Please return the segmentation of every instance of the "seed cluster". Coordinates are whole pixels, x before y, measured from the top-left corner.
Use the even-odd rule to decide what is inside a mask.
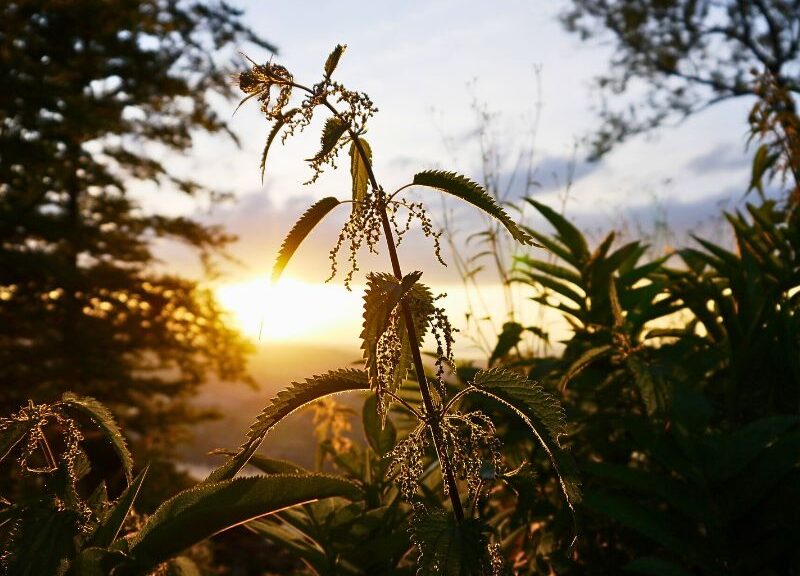
[[[251,60],[252,68],[238,75],[238,84],[241,91],[248,95],[242,102],[248,100],[253,97],[257,98],[261,105],[261,110],[269,119],[280,119],[284,109],[288,104],[292,93],[293,75],[283,66],[269,62],[260,66]],[[273,91],[277,91],[277,97],[273,102]]]
[[[36,405],[30,401],[28,405],[9,417],[0,418],[0,434],[16,427],[21,427],[26,431],[19,444],[21,448],[17,461],[23,474],[50,475],[62,470],[66,477],[67,484],[66,489],[72,502],[70,504],[79,514],[75,529],[87,534],[96,519],[94,513],[86,502],[77,494],[76,485],[85,470],[84,462],[85,456],[80,446],[84,438],[75,420],[64,413],[62,403]],[[57,453],[52,449],[46,433],[48,429],[55,431],[60,435],[61,448]],[[21,528],[21,520],[6,532],[6,542],[8,549]],[[53,494],[55,506],[59,510],[66,510],[67,504],[63,499]],[[10,557],[6,552],[0,555],[0,567],[4,567]]]
[[[74,420],[63,414],[58,408],[58,404],[52,405],[45,404],[37,405],[29,401],[29,405],[10,417],[0,419],[0,431],[4,431],[12,427],[20,424],[27,428],[25,445],[18,458],[18,462],[22,470],[29,473],[44,474],[55,472],[59,468],[59,463],[52,451],[45,435],[45,429],[51,425],[59,428],[65,448],[58,458],[64,465],[70,479],[73,483],[77,481],[77,477],[75,468],[76,460],[81,452],[79,444],[84,439]],[[40,466],[32,462],[38,455],[44,461]]]
[[[430,319],[431,330],[434,336],[437,346],[435,366],[438,392],[442,401],[445,397],[447,392],[446,388],[445,373],[448,366],[451,370],[455,370],[455,360],[453,350],[454,338],[453,334],[458,330],[453,328],[443,308],[439,307],[434,307]],[[440,294],[435,300],[445,297],[447,294]]]
[[[457,476],[466,481],[470,496],[478,496],[485,479],[481,476],[484,466],[490,466],[493,478],[502,467],[501,444],[496,435],[496,429],[490,418],[479,410],[467,413],[454,412],[443,416],[441,423],[441,427],[444,443],[452,457],[452,464]],[[447,483],[444,490],[447,491]]]
[[[331,273],[326,281],[330,281],[336,276],[338,269],[338,255],[344,245],[348,245],[348,256],[349,268],[345,276],[344,283],[348,290],[352,290],[352,281],[355,274],[359,269],[357,260],[359,251],[366,245],[370,253],[378,254],[378,244],[381,238],[381,215],[386,197],[381,189],[367,196],[361,205],[361,209],[352,211],[349,218],[343,227],[333,248],[328,255],[331,263]]]
[[[423,463],[425,450],[429,444],[426,423],[420,423],[406,438],[399,442],[387,456],[390,460],[389,475],[396,475],[396,479],[401,492],[408,501],[412,501],[419,485],[419,479],[424,471]]]
[[[329,109],[336,108],[336,118],[345,126],[348,133],[352,136],[361,134],[365,131],[367,121],[378,111],[366,93],[349,90],[326,75],[323,80],[309,88],[295,83],[292,74],[283,66],[269,62],[260,65],[252,61],[252,68],[238,75],[237,80],[239,88],[247,95],[242,102],[254,97],[260,102],[262,111],[268,119],[278,122],[283,129],[282,142],[295,134],[303,131],[311,122],[316,108],[323,106]],[[335,159],[339,151],[348,142],[348,138],[339,138],[332,146],[308,160],[313,173],[308,183],[314,183],[324,170],[325,165],[335,166]],[[298,106],[287,110],[295,89],[303,91],[304,95]]]
[[[396,387],[397,372],[404,369],[400,366],[402,361],[403,339],[408,337],[401,333],[400,306],[396,306],[390,314],[387,327],[378,340],[376,348],[376,362],[377,376],[374,384],[378,398],[378,409],[382,424],[385,420],[391,399],[384,392],[388,390],[393,392]]]
[[[424,206],[422,202],[413,202],[405,200],[391,200],[387,206],[387,213],[396,237],[396,242],[399,247],[405,235],[409,231],[414,220],[418,220],[421,230],[425,237],[432,238],[434,245],[434,254],[441,265],[446,266],[441,254],[441,244],[440,240],[443,230],[435,230],[433,222]],[[406,212],[406,216],[405,220],[401,222],[398,218],[398,214],[403,208]]]

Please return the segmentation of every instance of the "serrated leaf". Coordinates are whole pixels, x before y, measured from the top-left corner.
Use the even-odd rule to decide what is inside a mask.
[[[414,175],[413,184],[435,188],[453,195],[469,203],[495,218],[503,224],[515,240],[523,244],[535,244],[532,237],[515,223],[506,212],[486,191],[483,187],[464,176],[452,172],[438,171],[425,171]]]
[[[319,151],[314,157],[307,159],[307,161],[314,162],[319,162],[325,159],[335,148],[341,138],[348,129],[348,124],[336,116],[328,118],[326,122],[321,137],[321,147]]]
[[[359,152],[355,140],[351,144],[349,153],[351,161],[351,168],[353,211],[358,213],[362,208],[362,204],[367,195],[369,183],[367,163]],[[365,139],[359,137],[358,141],[367,156],[367,161],[371,163],[372,155],[371,148]]]
[[[415,272],[404,277],[402,281],[398,281],[393,275],[386,273],[373,273],[368,276],[367,289],[364,296],[364,320],[361,334],[363,355],[368,376],[373,387],[378,377],[377,360],[377,346],[379,340],[388,327],[391,312],[405,297],[412,312],[419,346],[427,329],[429,317],[433,312],[433,297],[428,288],[417,282],[421,273]],[[405,324],[405,319],[402,314],[398,321],[397,330],[401,345],[400,353],[393,380],[393,391],[402,383],[412,365],[411,348]]]
[[[260,165],[262,183],[263,183],[265,172],[267,156],[271,146],[281,129],[291,118],[293,116],[301,110],[297,108],[294,108],[281,115],[275,121],[269,133],[262,153]]]
[[[253,454],[249,459],[247,464],[257,469],[265,474],[308,474],[310,471],[290,461],[286,460],[269,458],[259,454]],[[236,456],[239,452],[220,449],[210,452],[214,455],[226,455],[232,457]]]
[[[327,58],[324,66],[324,70],[326,78],[330,78],[338,64],[339,61],[346,48],[346,45],[337,45]]]
[[[505,369],[493,368],[478,372],[473,382],[475,389],[481,393],[500,402],[511,409],[529,426],[549,457],[557,475],[568,504],[571,508],[581,499],[580,488],[576,466],[569,454],[561,448],[559,438],[566,433],[566,424],[564,412],[559,401],[537,384],[528,380],[523,376]]]
[[[215,534],[246,522],[296,505],[334,496],[344,497],[353,500],[361,498],[362,494],[357,485],[344,479],[322,474],[300,475],[279,474],[262,477],[250,477],[203,484],[181,492],[161,505],[130,540],[129,546],[130,554],[139,568],[149,568],[179,553],[183,550]]]
[[[246,465],[248,461],[258,448],[268,432],[285,417],[304,406],[326,396],[348,391],[369,389],[369,383],[365,370],[343,369],[312,377],[301,383],[295,382],[288,388],[278,393],[259,415],[247,434],[247,440],[234,457],[213,471],[204,482],[214,482],[231,478]]]
[[[477,519],[467,519],[460,523],[456,522],[451,512],[441,509],[436,509],[431,511],[419,513],[412,520],[412,538],[419,552],[417,575],[422,576],[476,576],[485,574],[487,551],[486,526]]]
[[[129,484],[132,478],[133,460],[124,437],[112,414],[103,404],[91,397],[79,397],[71,393],[65,393],[62,397],[62,401],[65,406],[73,408],[87,416],[97,425],[112,445],[119,458],[124,470],[126,478]]]
[[[567,433],[565,412],[558,399],[547,391],[539,384],[529,380],[519,373],[501,368],[494,368],[486,370],[482,370],[477,373],[473,381],[474,386],[490,391],[508,401],[512,401],[516,404],[522,404],[532,411],[535,418],[546,426],[547,435],[557,442],[559,438]]]
[[[326,197],[316,202],[300,217],[282,243],[279,253],[273,268],[272,279],[273,282],[277,281],[293,255],[299,246],[308,235],[325,216],[333,209],[340,204],[340,201],[333,197]]]
[[[410,308],[415,330],[418,340],[417,346],[420,346],[427,332],[430,319],[434,312],[434,298],[429,288],[417,281],[411,288],[405,298]],[[393,385],[397,389],[402,385],[413,365],[412,348],[408,335],[405,317],[401,315],[398,325],[398,330],[400,334],[401,348]]]
[[[148,468],[144,468],[139,474],[113,504],[95,530],[88,539],[87,544],[90,546],[95,546],[105,548],[111,545],[116,538],[135,501],[147,472]]]

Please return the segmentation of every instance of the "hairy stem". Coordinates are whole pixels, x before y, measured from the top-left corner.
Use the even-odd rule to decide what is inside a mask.
[[[422,398],[428,425],[452,506],[455,518],[459,522],[464,521],[464,513],[452,464],[443,439],[440,423],[424,370],[418,338],[410,308],[404,300],[400,302],[410,344],[414,367]],[[400,282],[403,278],[393,234],[386,210],[388,200],[384,199],[380,213],[382,226],[394,275]],[[356,133],[348,125],[348,131],[357,150],[365,165],[371,187],[377,192],[380,188],[372,168],[371,162]],[[337,118],[344,120],[336,108],[325,99],[321,102]],[[308,88],[297,84],[293,85],[310,92]]]
[[[416,417],[421,421],[424,417],[421,413],[405,400],[399,396],[389,391],[385,391],[385,394],[403,406]]]

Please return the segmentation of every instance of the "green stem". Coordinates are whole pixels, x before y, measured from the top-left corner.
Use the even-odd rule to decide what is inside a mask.
[[[413,320],[413,316],[407,302],[402,300],[401,307],[410,344],[413,362],[431,435],[456,520],[460,523],[464,520],[464,513],[453,468],[444,442],[440,423],[424,370],[418,338]],[[403,278],[392,230],[386,210],[386,200],[384,200],[380,212],[382,226],[394,275],[399,281]],[[358,135],[348,125],[348,131],[357,150],[365,165],[371,186],[377,193],[380,189],[369,158],[360,141]],[[337,109],[324,98],[322,102],[338,119],[343,120]],[[309,89],[297,84],[292,85],[310,92]]]

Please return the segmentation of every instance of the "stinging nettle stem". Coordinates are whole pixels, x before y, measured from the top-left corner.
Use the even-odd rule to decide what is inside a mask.
[[[458,490],[457,484],[447,449],[443,442],[440,425],[438,418],[432,416],[437,413],[433,401],[422,361],[418,338],[411,311],[406,301],[402,300],[401,306],[406,326],[415,370],[426,414],[429,418],[428,424],[433,442],[447,487],[455,518],[461,523],[464,519],[464,513]],[[394,274],[398,280],[402,280],[403,276],[400,266],[393,235],[388,218],[385,201],[380,212],[382,225]],[[365,164],[370,182],[374,190],[380,190],[368,157],[357,136],[351,131],[354,143]]]
[[[452,464],[442,437],[440,424],[424,370],[418,338],[411,311],[407,303],[403,299],[400,304],[406,326],[415,371],[431,435],[456,520],[460,523],[464,520],[464,513]],[[391,228],[386,209],[386,199],[380,209],[381,221],[394,276],[401,282],[403,277]],[[372,168],[371,162],[357,135],[349,125],[347,129],[358,152],[364,162],[372,189],[377,192],[380,188]],[[334,116],[344,121],[338,110],[325,99],[321,102]],[[299,84],[292,84],[297,87],[310,92],[311,90]]]

